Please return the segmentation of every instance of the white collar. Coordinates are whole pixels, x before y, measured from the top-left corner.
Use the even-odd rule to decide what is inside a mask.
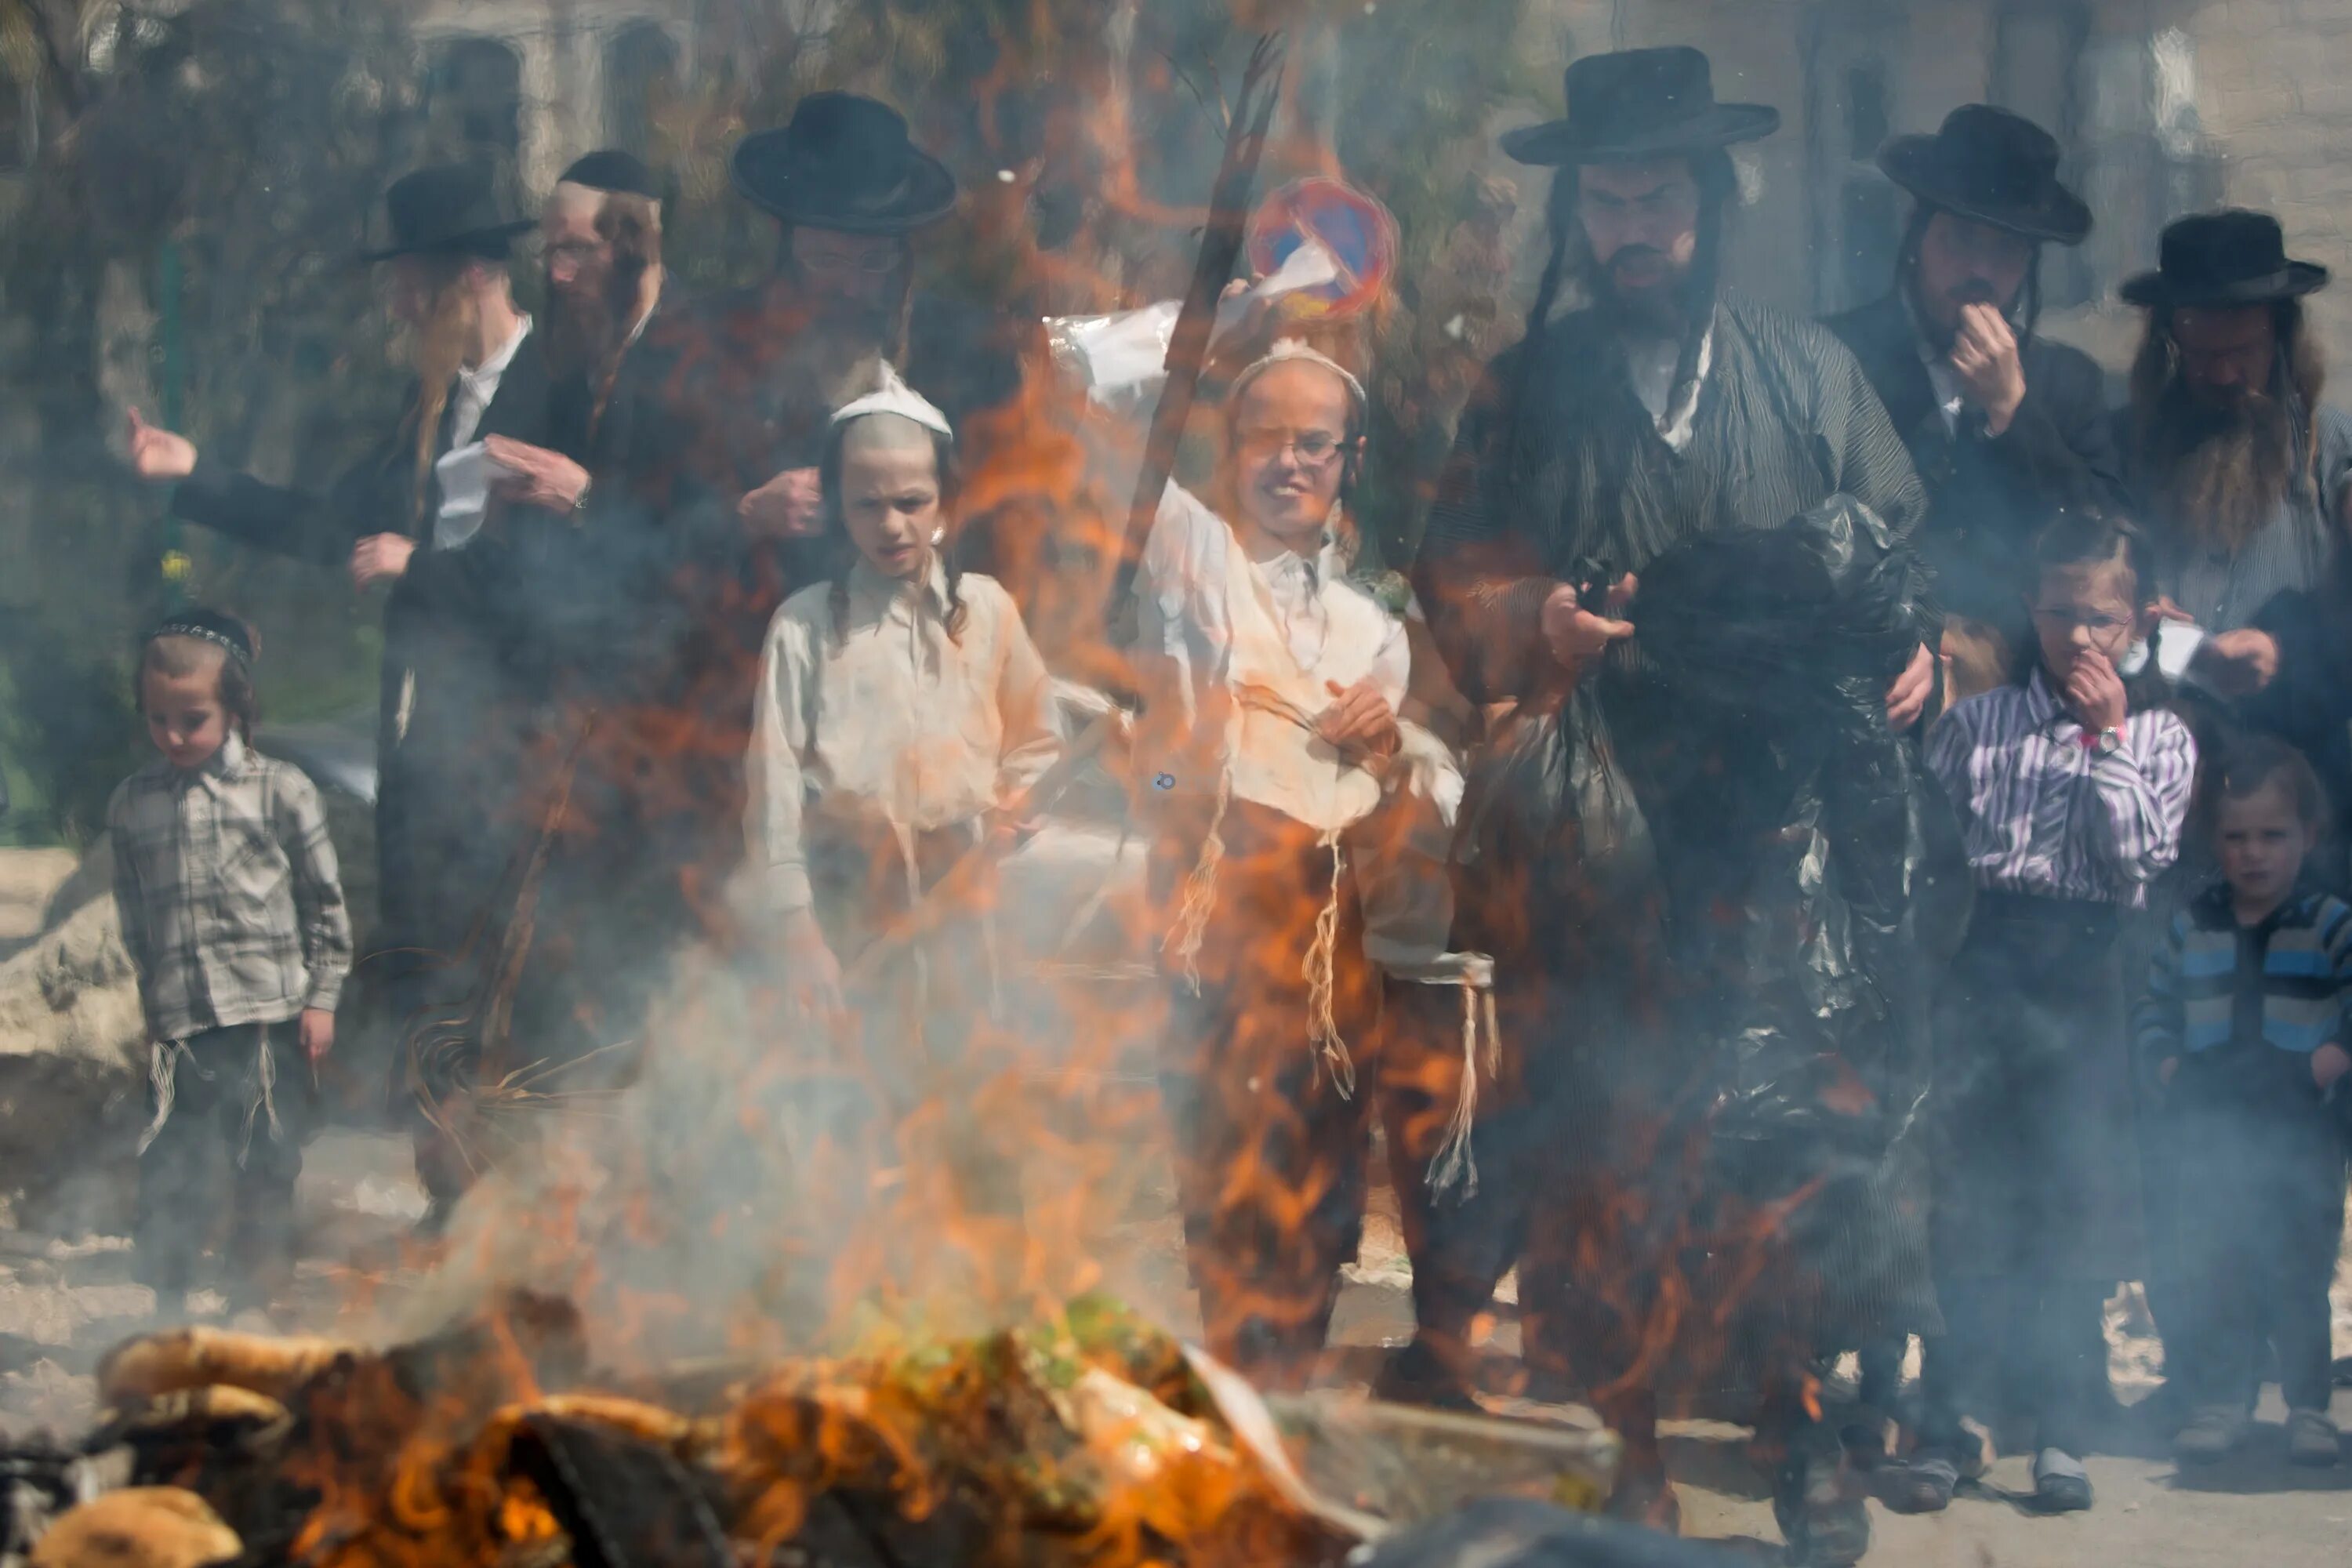
[[[1662,437],[1677,452],[1685,448],[1691,440],[1699,397],[1711,372],[1714,324],[1711,321],[1702,339],[1693,374],[1687,383],[1676,386],[1673,378],[1681,356],[1680,340],[1648,338],[1621,340],[1628,369],[1638,399],[1651,415]]]
[[[494,382],[504,374],[534,326],[532,317],[523,314],[515,331],[498,350],[475,367],[459,369],[459,380],[475,384]]]
[[[919,600],[943,614],[947,605],[947,581],[942,543],[935,540],[928,566],[919,575],[899,578],[883,576],[861,553],[849,569],[849,586],[864,604],[886,605],[901,600]]]

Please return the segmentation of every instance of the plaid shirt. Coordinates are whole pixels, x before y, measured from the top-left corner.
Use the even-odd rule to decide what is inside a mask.
[[[158,1040],[181,1040],[208,1029],[289,1020],[308,1007],[333,1011],[352,957],[352,934],[321,803],[310,780],[289,764],[253,752],[234,736],[205,765],[184,772],[160,761],[119,785],[107,813],[123,940],[137,969],[150,1032]]]

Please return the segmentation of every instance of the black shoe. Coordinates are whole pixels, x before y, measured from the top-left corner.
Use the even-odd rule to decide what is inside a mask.
[[[1390,1356],[1370,1387],[1375,1399],[1433,1409],[1475,1414],[1480,1410],[1459,1377],[1454,1374],[1434,1350],[1417,1338]]]
[[[2093,1504],[2093,1488],[2078,1459],[2056,1448],[2044,1448],[2036,1458],[2033,1468],[2035,1485],[2033,1502],[2038,1511],[2056,1513],[2089,1510]]]
[[[1878,1495],[1890,1510],[1908,1514],[1940,1512],[1948,1508],[1960,1479],[1958,1466],[1948,1457],[1938,1454],[1916,1456],[1906,1460],[1891,1462],[1878,1476]]]

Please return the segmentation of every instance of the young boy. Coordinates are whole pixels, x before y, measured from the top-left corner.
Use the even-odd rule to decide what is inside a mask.
[[[1375,1105],[1388,1131],[1391,1170],[1417,1241],[1427,1173],[1469,1174],[1448,1158],[1470,1110],[1466,1055],[1475,1055],[1486,960],[1446,951],[1454,908],[1445,864],[1460,776],[1440,742],[1400,719],[1412,669],[1403,620],[1344,573],[1335,543],[1364,439],[1365,394],[1356,376],[1319,352],[1287,340],[1237,374],[1227,399],[1227,451],[1207,499],[1171,487],[1148,541],[1139,581],[1137,668],[1144,701],[1139,808],[1152,837],[1150,891],[1168,912],[1163,958],[1175,981],[1162,1072],[1192,1272],[1209,1349],[1261,1384],[1303,1385],[1322,1349],[1340,1278],[1360,1238]],[[1421,998],[1450,1014],[1453,990],[1470,1012],[1423,1030],[1381,1009],[1388,981],[1436,987]]]
[[[2263,1339],[2275,1346],[2285,1402],[2290,1458],[2298,1464],[2334,1465],[2339,1435],[2330,1419],[2330,1286],[2344,1223],[2345,1150],[2327,1100],[2344,1089],[2347,1001],[2352,1001],[2352,907],[2299,882],[2327,816],[2323,794],[2308,761],[2283,742],[2263,736],[2243,742],[2216,771],[2214,837],[2224,879],[2176,917],[2136,1010],[2136,1035],[2163,1091],[2179,1188],[2185,1300],[2166,1352],[2198,1411],[2175,1441],[2183,1461],[2211,1462],[2239,1447],[2249,1430],[2246,1392],[2256,1384]]]
[[[197,609],[166,621],[144,640],[136,671],[140,710],[162,759],[118,786],[107,813],[123,941],[137,971],[152,1047],[152,1120],[142,1142],[134,1239],[140,1271],[167,1311],[190,1284],[195,1259],[217,1215],[231,1211],[227,1277],[238,1304],[267,1306],[271,1290],[291,1279],[292,1198],[301,1162],[300,1092],[289,1092],[332,1047],[335,1006],[352,957],[352,935],[320,798],[302,773],[251,751],[253,640],[239,621]]]

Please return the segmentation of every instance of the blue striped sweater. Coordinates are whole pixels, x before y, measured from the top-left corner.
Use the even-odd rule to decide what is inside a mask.
[[[2146,1060],[2153,1062],[2261,1042],[2281,1052],[2305,1057],[2324,1044],[2347,1042],[2347,1010],[2352,1004],[2352,907],[2326,892],[2298,892],[2256,927],[2239,927],[2226,885],[2203,893],[2177,915],[2151,963],[2147,986],[2134,1011],[2134,1035]]]

